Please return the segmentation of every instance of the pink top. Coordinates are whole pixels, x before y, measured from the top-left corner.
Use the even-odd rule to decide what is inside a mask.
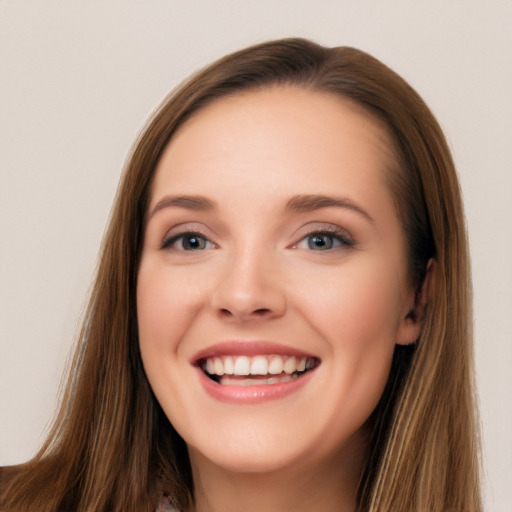
[[[160,499],[157,507],[155,511],[156,512],[181,512],[176,508],[174,507],[169,497],[165,494],[164,493]]]

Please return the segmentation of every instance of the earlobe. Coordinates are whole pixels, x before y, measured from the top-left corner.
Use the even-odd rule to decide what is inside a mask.
[[[433,294],[434,285],[435,261],[432,257],[428,262],[426,269],[425,276],[420,286],[415,290],[411,292],[411,296],[409,302],[409,306],[406,313],[402,319],[397,335],[397,339],[396,343],[399,345],[408,345],[413,344],[418,340],[425,315],[427,306]]]

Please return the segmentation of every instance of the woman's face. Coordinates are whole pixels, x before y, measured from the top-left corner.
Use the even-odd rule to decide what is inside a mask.
[[[407,275],[403,234],[385,178],[394,163],[389,137],[379,124],[360,107],[334,96],[290,87],[278,87],[261,91],[240,93],[215,101],[188,120],[173,137],[158,164],[153,185],[137,288],[137,305],[141,356],[151,387],[168,418],[187,443],[193,464],[202,460],[232,471],[270,471],[296,464],[317,464],[362,449],[362,427],[380,399],[387,378],[395,345],[415,342],[419,328],[411,314],[415,295]]]

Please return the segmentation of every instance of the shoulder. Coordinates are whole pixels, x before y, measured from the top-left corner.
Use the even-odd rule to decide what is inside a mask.
[[[7,490],[10,484],[19,472],[19,466],[7,466],[1,467],[0,465],[0,511],[4,510],[4,506],[6,495]]]
[[[0,512],[6,512],[5,505],[13,498],[13,492],[15,496],[20,495],[19,485],[24,483],[27,472],[31,470],[29,465],[27,463],[13,466],[0,466]],[[38,499],[34,498],[34,503],[36,503]],[[11,484],[13,484],[13,488],[11,488]],[[59,511],[60,512],[67,512],[65,511]],[[25,493],[23,496],[26,497]]]
[[[18,466],[0,466],[0,496],[4,496],[3,495],[9,484],[18,472]]]
[[[0,466],[0,512],[4,511],[4,506],[6,497],[6,493],[11,483],[19,474],[23,472],[25,465],[19,465],[17,466]],[[165,494],[160,497],[155,512],[181,512],[173,504],[170,498]]]

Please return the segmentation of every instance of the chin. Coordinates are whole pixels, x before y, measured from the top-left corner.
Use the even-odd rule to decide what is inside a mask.
[[[303,430],[301,421],[296,418],[291,422],[283,418],[271,424],[264,424],[255,417],[250,421],[244,421],[240,418],[238,422],[234,421],[230,428],[222,428],[221,424],[204,435],[190,440],[189,451],[192,467],[206,464],[229,473],[260,475],[286,471],[307,471],[315,468],[355,445],[354,440],[361,438],[359,434],[343,436],[334,439],[328,425],[314,427]]]
[[[201,463],[203,466],[206,461],[212,466],[229,473],[261,475],[286,470],[287,468],[296,467],[303,458],[297,451],[288,450],[284,451],[281,446],[269,446],[263,447],[250,446],[242,447],[238,446],[236,447],[215,449],[215,447],[209,446],[205,453],[189,446],[189,451],[192,467],[197,463]]]

